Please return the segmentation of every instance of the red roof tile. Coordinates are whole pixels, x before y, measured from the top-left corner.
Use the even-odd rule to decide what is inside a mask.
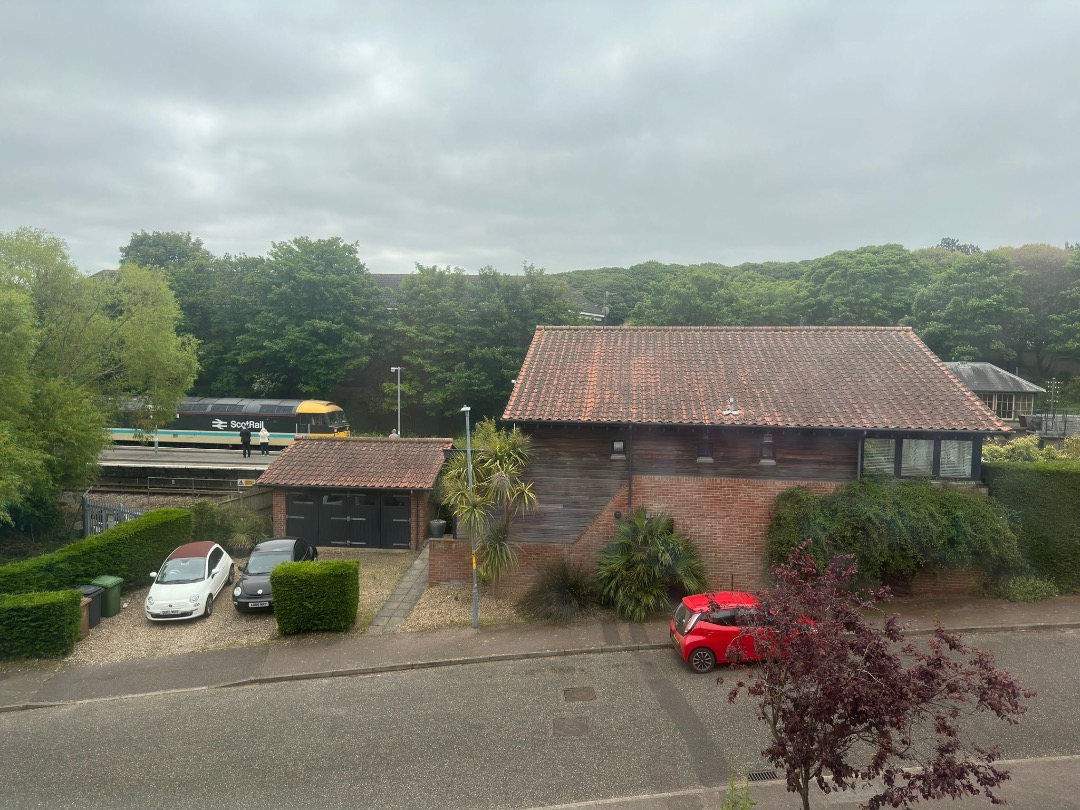
[[[1010,430],[906,327],[541,327],[537,329],[503,417],[512,422],[613,423],[1001,432]],[[732,396],[737,414],[723,415]]]
[[[454,446],[449,438],[300,438],[278,456],[258,480],[259,486],[295,486],[388,489],[432,489],[444,460],[444,450]]]

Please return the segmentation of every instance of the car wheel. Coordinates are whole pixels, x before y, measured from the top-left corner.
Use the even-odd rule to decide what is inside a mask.
[[[700,647],[692,651],[689,656],[688,661],[691,667],[695,672],[704,674],[712,670],[715,665],[716,661],[715,655],[708,648]]]
[[[203,616],[208,619],[212,615],[214,598],[212,592],[206,596],[207,598]]]

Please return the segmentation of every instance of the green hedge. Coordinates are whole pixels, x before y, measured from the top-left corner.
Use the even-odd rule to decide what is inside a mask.
[[[982,476],[989,488],[991,496],[1002,503],[1009,510],[1018,531],[1022,551],[1038,575],[1053,582],[1063,592],[1080,592],[1080,462],[1059,462],[987,462],[982,465]]]
[[[120,524],[97,535],[74,542],[53,553],[0,566],[0,593],[19,593],[60,590],[78,587],[101,575],[113,575],[123,578],[126,587],[135,587],[149,583],[149,574],[159,568],[166,557],[178,546],[191,541],[192,535],[191,517],[188,510],[171,508],[156,510],[136,519]]]
[[[358,561],[326,561],[286,563],[277,566],[270,575],[274,602],[274,611],[279,632],[284,635],[316,630],[335,631],[347,630],[355,624],[359,602]]]
[[[37,658],[60,657],[71,652],[79,636],[82,616],[81,593],[71,590],[22,593],[0,595],[0,658]]]
[[[775,564],[785,561],[793,549],[809,539],[813,541],[811,551],[821,562],[837,553],[854,554],[860,575],[871,583],[886,581],[898,586],[910,581],[924,566],[939,571],[960,567],[973,567],[992,573],[1012,570],[1023,564],[1016,535],[1011,528],[1005,509],[992,499],[962,488],[919,480],[900,481],[882,477],[869,477],[849,483],[822,497],[801,486],[787,490],[775,499],[766,541],[769,560]]]

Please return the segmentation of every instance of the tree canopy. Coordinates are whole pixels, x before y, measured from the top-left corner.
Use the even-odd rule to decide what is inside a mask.
[[[94,476],[97,457],[106,441],[105,424],[117,401],[138,402],[149,426],[157,414],[173,411],[193,382],[197,368],[195,340],[176,335],[181,314],[163,273],[130,265],[92,276],[81,275],[70,259],[65,242],[43,231],[24,228],[0,235],[0,352],[5,359],[0,377],[6,385],[5,401],[0,408],[0,455],[9,463],[0,463],[0,521],[23,531],[36,531],[53,515],[53,499],[61,489],[85,486]]]

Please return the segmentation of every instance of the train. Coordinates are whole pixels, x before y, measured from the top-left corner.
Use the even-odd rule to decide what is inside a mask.
[[[244,427],[252,431],[252,445],[258,447],[258,432],[265,426],[270,434],[270,445],[274,447],[288,446],[299,436],[326,437],[349,437],[350,426],[341,406],[324,400],[187,397],[181,401],[176,418],[157,429],[156,439],[159,444],[194,446],[240,447],[240,432]],[[154,434],[138,430],[132,424],[133,410],[123,410],[118,421],[122,424],[109,428],[114,443],[146,443],[154,441]]]

